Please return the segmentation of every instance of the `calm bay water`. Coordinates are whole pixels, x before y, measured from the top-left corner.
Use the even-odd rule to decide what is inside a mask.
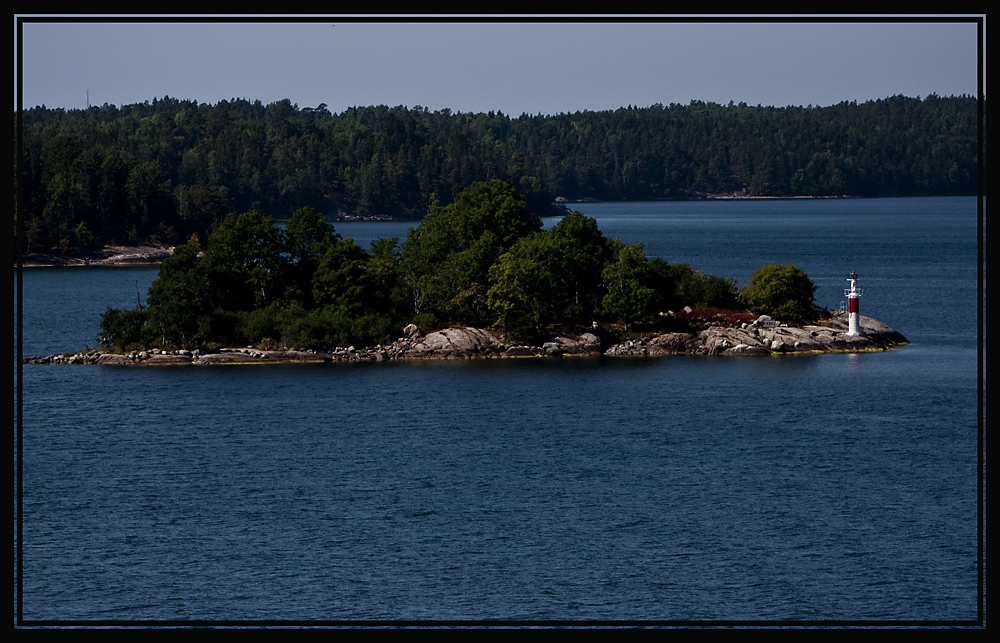
[[[613,204],[579,205],[607,235],[645,244],[645,252],[744,283],[756,267],[772,262],[797,264],[818,284],[817,303],[836,308],[851,269],[862,278],[862,313],[889,323],[913,342],[888,353],[733,359],[683,357],[655,360],[567,359],[221,368],[24,367],[24,617],[30,619],[334,619],[955,620],[976,618],[976,201],[968,198],[927,199]],[[156,276],[155,268],[24,271],[24,354],[45,354],[94,345],[99,315],[108,306],[132,306]],[[406,233],[398,223],[355,223],[336,227],[359,242]]]

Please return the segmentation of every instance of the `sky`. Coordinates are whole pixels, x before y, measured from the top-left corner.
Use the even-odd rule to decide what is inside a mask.
[[[171,15],[148,23],[117,17],[67,17],[57,22],[36,22],[23,13],[22,58],[18,58],[17,14],[15,18],[15,110],[19,70],[23,78],[23,106],[80,109],[90,105],[141,103],[165,96],[211,104],[237,97],[269,103],[287,98],[302,108],[324,104],[335,114],[349,107],[384,104],[468,112],[500,111],[508,115],[547,114],[698,101],[773,106],[804,105],[826,106],[846,101],[868,101],[892,96],[977,95],[978,25],[942,22],[940,16],[917,22],[803,18],[804,22],[761,23],[741,16],[723,23],[694,18],[602,18],[595,23],[562,16],[543,23],[534,18],[388,19],[360,22],[360,17],[298,18],[292,23],[236,15],[211,24]]]

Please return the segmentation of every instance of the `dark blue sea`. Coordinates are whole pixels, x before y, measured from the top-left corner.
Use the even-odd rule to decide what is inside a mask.
[[[751,358],[681,357],[656,359],[588,358],[278,366],[129,368],[89,366],[23,366],[23,618],[29,620],[340,620],[795,621],[963,621],[977,618],[977,200],[969,198],[578,204],[607,236],[644,244],[646,253],[743,283],[766,263],[794,263],[818,285],[817,304],[836,309],[852,269],[864,290],[860,312],[889,324],[912,342],[886,353]],[[156,276],[156,268],[27,269],[23,271],[23,354],[47,354],[95,347],[100,315],[107,307],[133,307]],[[406,233],[407,223],[350,223],[336,229],[360,243]]]

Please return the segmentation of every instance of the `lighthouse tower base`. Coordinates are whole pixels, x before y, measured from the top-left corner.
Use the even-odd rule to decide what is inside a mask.
[[[847,298],[848,326],[848,336],[857,336],[861,335],[859,324],[859,299],[862,294],[861,289],[857,288],[856,282],[857,278],[856,273],[852,271],[848,279],[850,283],[850,288],[845,290],[844,294]]]

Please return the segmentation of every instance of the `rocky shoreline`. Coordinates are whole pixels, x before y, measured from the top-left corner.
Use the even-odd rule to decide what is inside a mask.
[[[508,344],[491,331],[474,328],[451,328],[425,333],[413,325],[406,326],[403,337],[388,345],[359,348],[352,346],[325,352],[309,350],[260,350],[252,348],[229,348],[207,353],[199,351],[137,351],[124,355],[93,350],[74,354],[25,357],[23,364],[181,365],[261,364],[460,359],[479,359],[570,356],[617,357],[657,357],[673,355],[754,356],[885,351],[908,342],[905,337],[882,322],[864,316],[860,317],[861,336],[849,336],[846,315],[835,313],[811,325],[787,326],[763,316],[752,322],[733,327],[711,325],[698,333],[666,333],[606,346],[597,334],[586,331],[570,334],[553,334],[540,346]]]
[[[67,255],[36,253],[25,254],[21,264],[26,268],[53,267],[100,266],[123,266],[158,265],[173,253],[173,247],[142,246],[107,246],[99,250],[77,255]]]

